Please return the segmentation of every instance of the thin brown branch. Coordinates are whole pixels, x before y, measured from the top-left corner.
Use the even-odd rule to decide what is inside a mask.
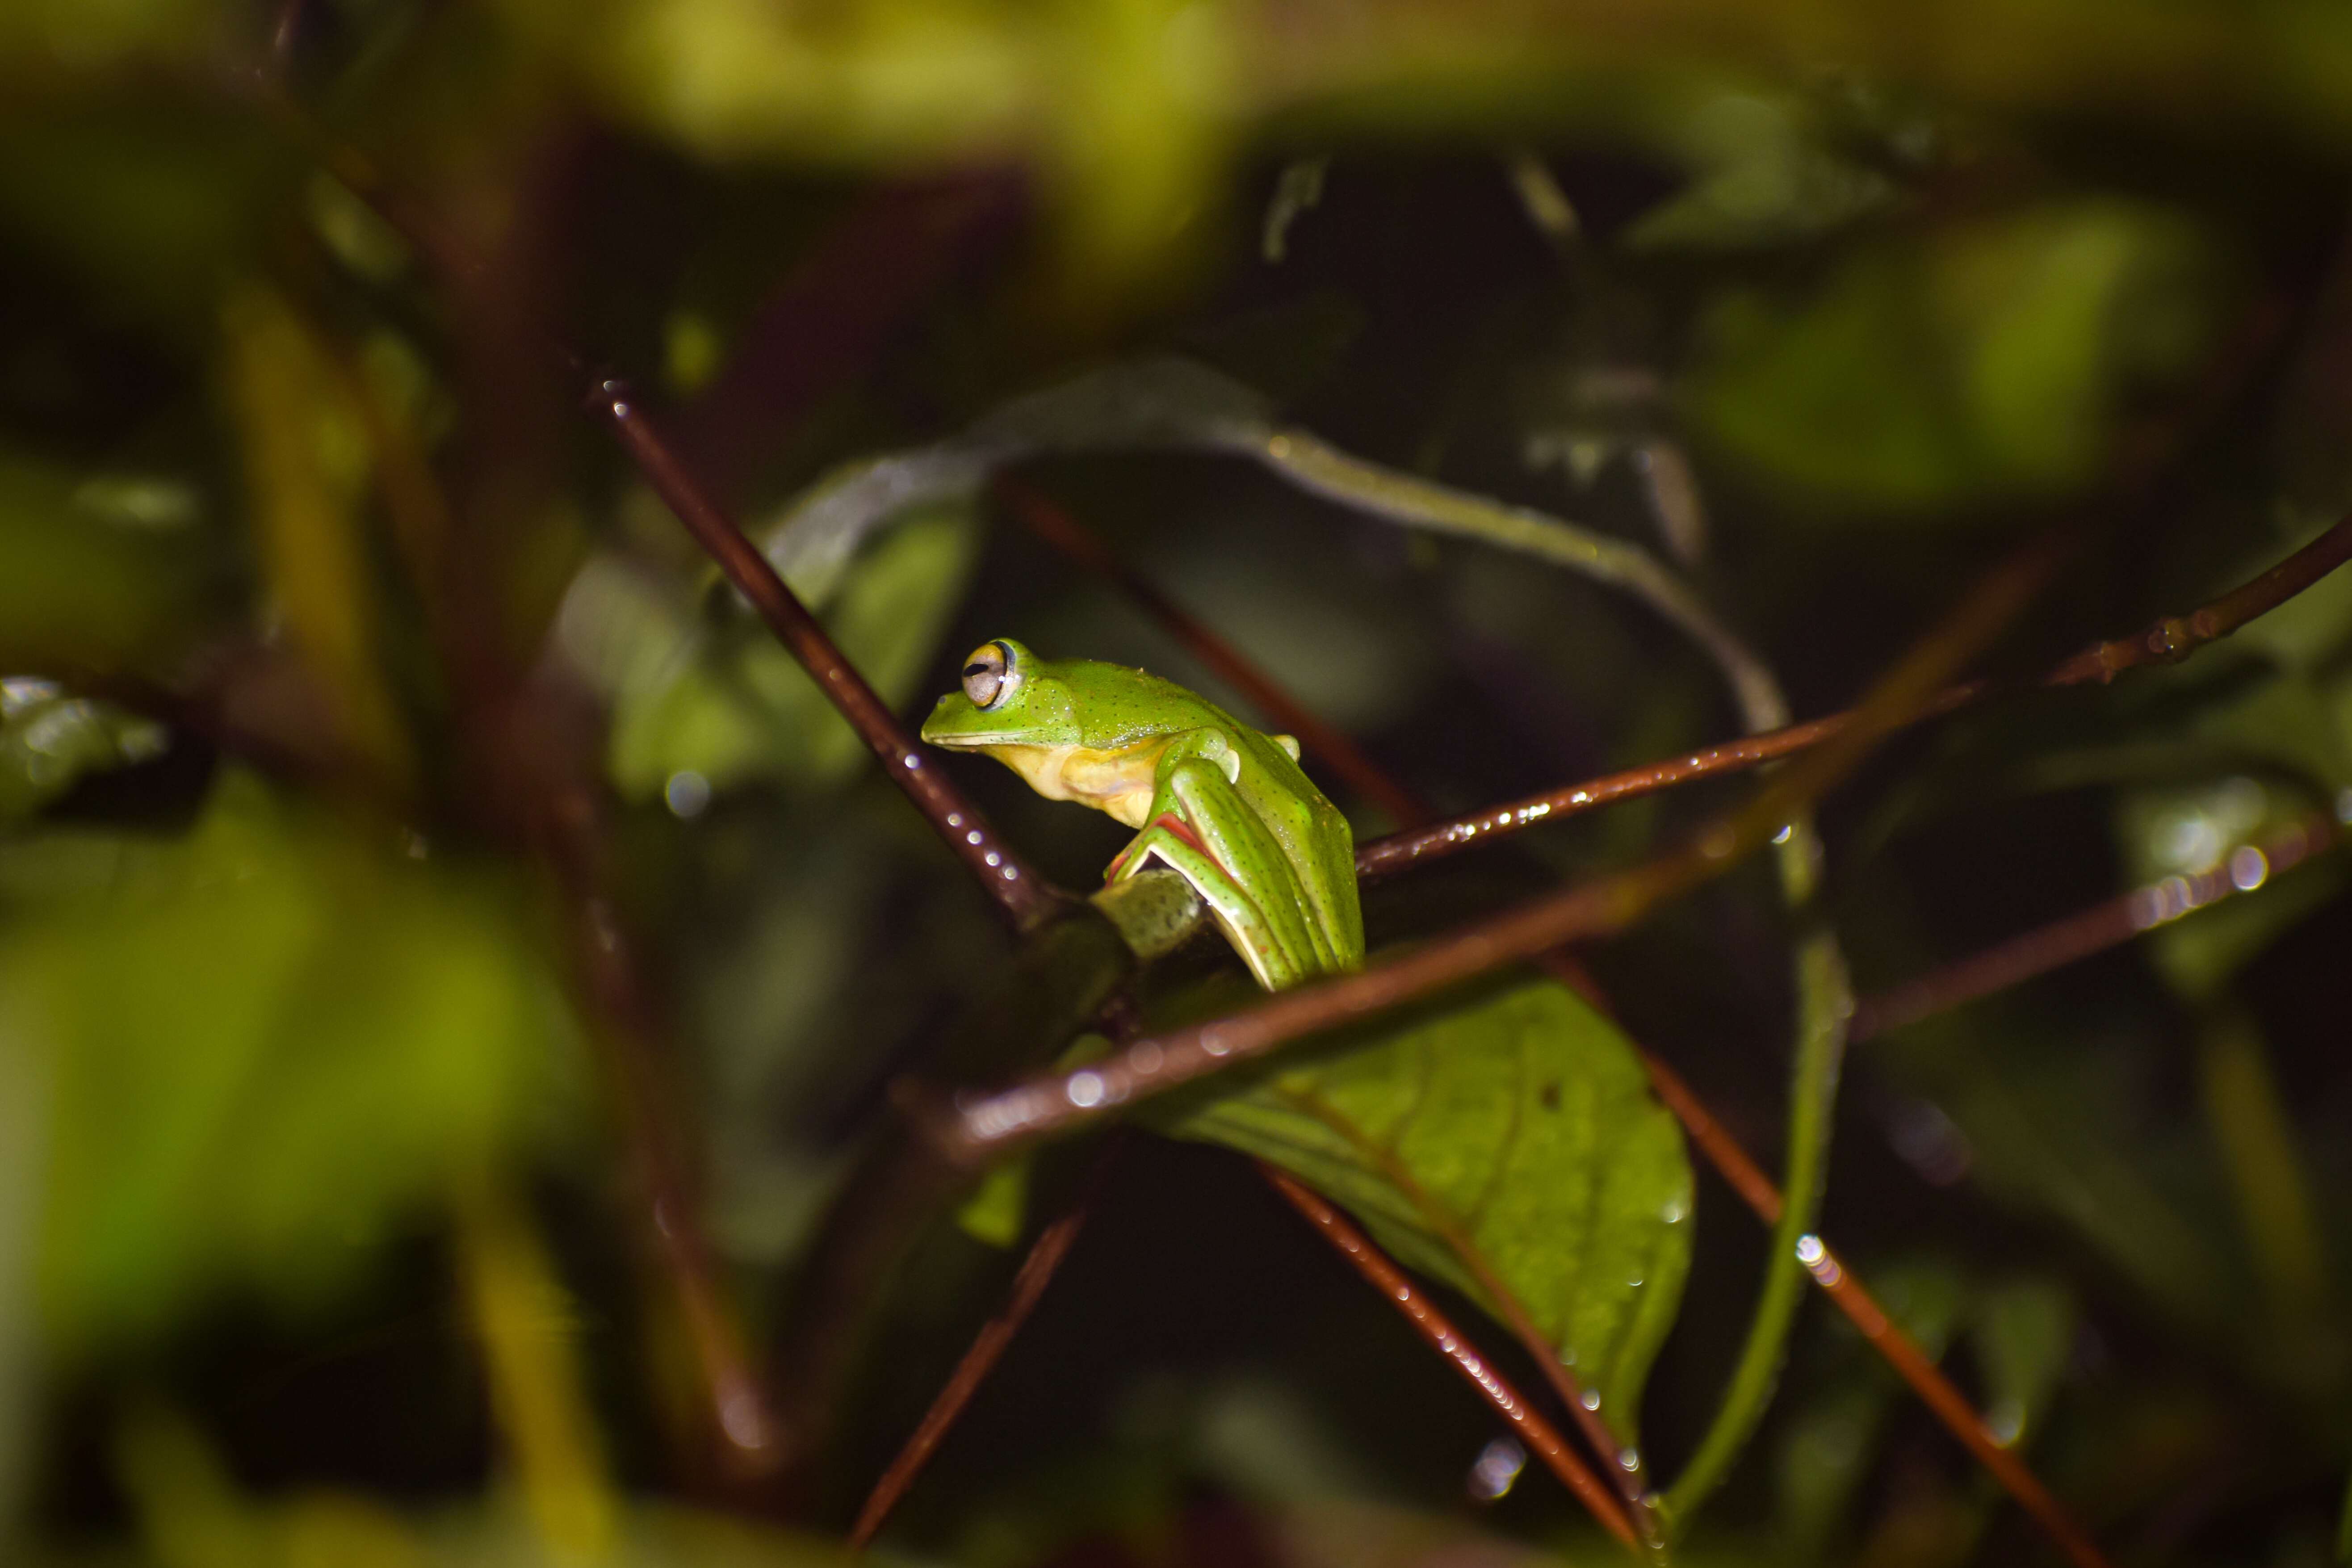
[[[979,1331],[911,1435],[869,1493],[847,1539],[853,1553],[868,1545],[1029,1317],[1086,1224],[1118,1145],[1115,1140],[1103,1149],[1072,1207],[1045,1227],[1024,1258],[1002,1308]]]
[[[939,1116],[935,1132],[950,1160],[976,1166],[1013,1142],[1044,1136],[1254,1058],[1296,1039],[1563,945],[1625,931],[1663,900],[1718,877],[1768,841],[1881,737],[1897,727],[2016,613],[2057,564],[2053,541],[2045,541],[2008,561],[1976,587],[1944,624],[1902,659],[1833,739],[1800,760],[1743,809],[1701,833],[1690,847],[1465,927],[1420,949],[1351,973],[1280,993],[1242,1012],[1136,1042],[1110,1058],[967,1101]]]
[[[1538,1414],[1409,1279],[1328,1201],[1274,1165],[1258,1163],[1268,1183],[1344,1258],[1403,1315],[1424,1342],[1450,1362],[1608,1531],[1633,1550],[1639,1550],[1635,1533],[1618,1496],[1593,1474],[1555,1428]]]
[[[2049,1533],[2077,1568],[2108,1568],[2107,1561],[2083,1529],[2014,1453],[2003,1445],[1963,1395],[1906,1333],[1897,1327],[1822,1239],[1816,1235],[1801,1240],[1799,1257],[1814,1280],[1885,1360],[1902,1376],[1939,1420],[2026,1512]],[[1783,1201],[1775,1184],[1713,1117],[1677,1073],[1660,1058],[1646,1051],[1642,1054],[1654,1089],[1714,1168],[1769,1228],[1780,1220]]]
[[[2017,936],[1860,1002],[1849,1035],[1856,1043],[1993,994],[2115,946],[2222,900],[2259,889],[2271,879],[2336,846],[2340,838],[2338,821],[2331,813],[2315,812],[2257,844],[2242,845],[2216,867],[2198,874],[2168,877]]]
[[[1361,845],[1358,848],[1359,878],[1373,879],[1543,823],[1703,778],[1735,773],[1822,744],[1843,731],[1855,714],[1852,710],[1532,796]],[[2149,664],[2175,662],[2283,604],[2352,559],[2352,516],[2347,516],[2274,567],[2186,616],[2161,618],[2137,633],[2096,645],[2063,661],[2040,680],[2041,687],[2063,687],[2109,679],[2126,670]],[[1952,687],[1916,710],[1916,721],[1948,713],[2008,688],[1976,680]]]
[[[645,478],[884,764],[888,773],[1019,930],[1034,928],[1057,906],[1061,899],[994,830],[931,756],[913,743],[895,716],[758,549],[706,493],[640,410],[625,382],[608,379],[598,381],[586,404],[607,422]]]
[[[1342,731],[1320,719],[1198,618],[1119,560],[1070,512],[1023,479],[1001,472],[992,480],[991,490],[1041,540],[1133,600],[1205,666],[1249,700],[1265,718],[1300,741],[1301,747],[1393,821],[1406,827],[1425,821],[1433,815],[1427,805],[1395,782]]]
[[[1834,734],[1852,717],[1849,710],[1697,751],[1685,756],[1602,776],[1413,830],[1396,833],[1358,847],[1357,868],[1360,880],[1377,879],[1496,837],[1708,776],[1732,773],[1808,749]],[[1924,717],[1961,705],[1976,694],[1981,682],[1957,689],[1967,696],[1953,700],[1951,693]]]

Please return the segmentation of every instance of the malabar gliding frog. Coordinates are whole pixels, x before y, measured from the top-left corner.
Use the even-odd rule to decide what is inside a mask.
[[[1296,740],[1255,731],[1189,690],[1139,670],[1092,660],[1044,660],[1011,638],[984,643],[966,659],[961,689],[943,696],[921,731],[922,740],[946,748],[985,752],[1016,770],[1041,795],[1095,806],[1139,832],[1109,866],[1107,882],[1132,877],[1156,858],[1194,888],[1261,984],[1272,991],[1361,963],[1363,938],[1349,825],[1299,769]]]

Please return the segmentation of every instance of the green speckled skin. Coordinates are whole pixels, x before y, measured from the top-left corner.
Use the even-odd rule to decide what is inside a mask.
[[[1011,638],[996,640],[1007,671],[1000,696],[984,709],[961,689],[943,695],[920,731],[926,742],[990,753],[1013,766],[1050,797],[1078,799],[1141,824],[1141,830],[1109,870],[1111,879],[1135,874],[1155,857],[1192,881],[1261,983],[1272,990],[1360,963],[1364,950],[1350,828],[1281,745],[1181,687],[1136,669],[1092,660],[1044,660]],[[1097,797],[1122,782],[1135,793],[1129,801]],[[1055,766],[1064,762],[1079,787],[1066,788]],[[1136,812],[1148,787],[1150,807]]]

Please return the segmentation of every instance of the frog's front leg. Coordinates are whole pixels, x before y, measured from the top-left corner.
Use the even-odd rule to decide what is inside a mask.
[[[1276,991],[1339,965],[1307,914],[1307,900],[1279,847],[1216,763],[1195,755],[1163,763],[1150,821],[1113,863],[1107,879],[1117,881],[1139,873],[1153,857],[1183,877],[1203,900],[1263,987]],[[1235,864],[1259,868],[1245,882],[1228,868]]]

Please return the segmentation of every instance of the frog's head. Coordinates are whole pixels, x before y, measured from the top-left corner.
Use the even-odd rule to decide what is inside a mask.
[[[925,742],[950,749],[979,750],[1005,746],[1068,747],[1081,742],[1078,704],[1057,666],[1038,658],[1020,642],[1000,637],[979,647],[965,659],[961,689],[942,696],[919,732]]]

